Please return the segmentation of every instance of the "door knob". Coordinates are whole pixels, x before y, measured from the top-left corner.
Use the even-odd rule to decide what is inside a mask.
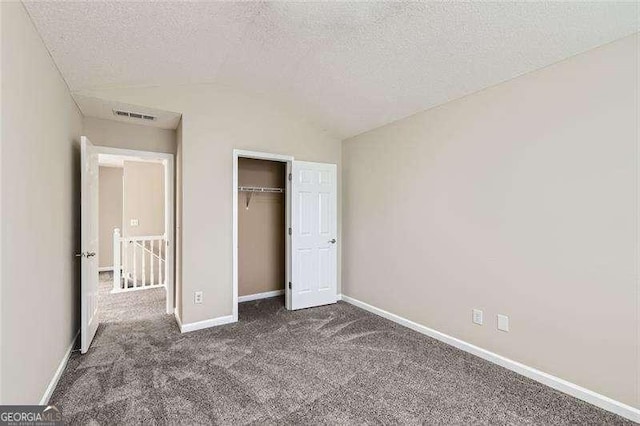
[[[338,241],[334,238],[334,239],[329,240],[329,243],[334,244]]]
[[[78,253],[74,255],[77,257],[87,257],[87,258],[95,256],[97,254],[94,252],[90,252],[84,253],[84,252],[82,253]]]

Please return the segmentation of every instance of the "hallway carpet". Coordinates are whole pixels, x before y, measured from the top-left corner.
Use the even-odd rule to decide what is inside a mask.
[[[162,288],[157,288],[124,292],[120,293],[110,294],[113,287],[112,276],[112,272],[101,272],[99,275],[99,290],[98,301],[99,307],[98,312],[101,323],[119,323],[148,318],[152,318],[164,315],[166,311],[166,291]]]
[[[76,424],[364,424],[628,424],[623,419],[466,353],[342,302],[329,306],[292,312],[285,310],[282,297],[240,304],[238,323],[181,334],[173,318],[149,307],[159,302],[153,292],[140,291],[141,317],[134,318],[135,307],[122,308],[128,311],[119,316],[113,302],[107,321],[100,325],[95,341],[86,355],[74,352],[50,402],[61,408],[66,422]]]

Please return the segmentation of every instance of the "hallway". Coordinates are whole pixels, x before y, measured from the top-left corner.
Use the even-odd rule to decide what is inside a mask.
[[[114,323],[123,323],[148,319],[166,316],[165,307],[166,291],[162,288],[156,288],[112,294],[113,284],[111,272],[101,272],[99,275],[99,293],[98,297],[99,303],[98,313],[101,325],[98,334],[103,328],[107,328]]]

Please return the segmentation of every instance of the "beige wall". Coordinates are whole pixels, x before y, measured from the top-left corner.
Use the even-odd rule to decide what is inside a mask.
[[[633,36],[516,79],[347,140],[343,146],[344,246],[343,293],[365,302],[639,408],[637,389],[638,367],[637,233],[638,229],[638,37]],[[510,333],[496,331],[497,313],[510,315]],[[471,309],[484,309],[485,325],[480,327],[471,323]]]
[[[99,267],[113,267],[113,232],[114,228],[119,228],[122,232],[123,204],[123,168],[115,167],[99,167]]]
[[[165,234],[164,195],[164,167],[161,163],[125,161],[123,171],[124,188],[123,207],[123,236],[131,237],[136,236],[156,236]],[[131,226],[131,219],[138,219],[138,226]]]
[[[82,129],[82,117],[27,14],[20,2],[1,2],[2,116],[1,170],[2,230],[0,333],[0,400],[2,404],[38,404],[79,327],[79,263],[73,255],[79,250],[79,140]]]
[[[252,96],[231,88],[212,85],[183,85],[179,86],[95,90],[83,94],[182,113],[182,278],[182,322],[189,323],[232,314],[232,155],[233,148],[293,155],[298,160],[324,162],[337,164],[340,179],[341,142],[308,122],[295,112],[281,108],[271,100]],[[204,291],[203,304],[194,304],[194,291]],[[338,230],[340,235],[341,223],[339,213]]]
[[[176,150],[176,131],[163,129],[147,126],[125,123],[113,120],[107,120],[91,117],[85,117],[83,122],[85,135],[96,145],[127,149],[167,153],[175,154]]]
[[[285,199],[283,193],[252,194],[247,209],[247,198],[250,193],[239,193],[238,200],[238,295],[243,296],[277,290],[284,290],[285,274]],[[285,184],[286,163],[240,158],[238,163],[238,186],[249,186],[279,188],[284,188]]]

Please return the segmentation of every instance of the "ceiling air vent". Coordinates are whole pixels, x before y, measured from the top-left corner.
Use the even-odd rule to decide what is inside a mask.
[[[152,121],[156,121],[157,117],[149,115],[133,112],[124,111],[120,110],[113,110],[114,115],[121,117],[127,117],[131,118]]]

